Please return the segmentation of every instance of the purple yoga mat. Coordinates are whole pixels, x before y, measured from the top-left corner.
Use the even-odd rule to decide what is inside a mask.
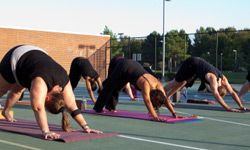
[[[0,120],[0,130],[10,132],[27,135],[38,138],[43,139],[44,139],[38,126],[36,122],[32,121],[25,120],[21,119],[16,119],[19,121],[13,122],[8,122],[7,120],[1,119]],[[61,130],[61,126],[53,124],[50,124],[49,126],[51,131],[53,131],[60,134],[61,135],[60,139],[54,141],[61,141],[67,143],[80,141],[87,140],[99,139],[101,138],[112,137],[117,135],[117,133],[105,133],[101,134],[87,133],[83,133],[82,130],[78,130],[71,132],[65,132]]]
[[[152,119],[147,113],[139,112],[130,111],[122,110],[117,110],[117,112],[113,112],[105,110],[105,111],[101,113],[97,113],[93,110],[84,110],[81,112],[86,113],[100,115],[116,117],[131,118],[135,119],[148,120],[152,121]],[[174,118],[170,115],[161,114],[160,117],[165,119],[164,120],[163,122],[170,123],[184,122],[193,121],[197,121],[201,119],[196,116],[181,117],[175,118]]]

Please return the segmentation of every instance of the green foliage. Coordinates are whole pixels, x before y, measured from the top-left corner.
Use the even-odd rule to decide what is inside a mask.
[[[212,27],[201,27],[193,34],[188,34],[183,30],[172,30],[166,34],[166,66],[165,70],[171,68],[175,71],[177,70],[180,63],[188,57],[193,56],[197,56],[203,58],[216,67],[216,49],[217,51],[217,60],[218,68],[224,70],[245,71],[250,68],[250,29],[237,30],[233,27],[229,27],[224,29],[222,28],[217,31]],[[117,38],[117,35],[110,30],[106,25],[102,34],[110,35],[111,39],[111,48],[112,56],[119,54],[123,54],[127,58],[132,58],[133,53],[142,53],[142,62],[140,63],[146,62],[150,64],[155,68],[162,71],[162,55],[163,57],[162,49],[163,45],[162,39],[163,39],[161,34],[154,31],[146,37],[136,38],[125,36]],[[235,58],[237,59],[235,64]]]
[[[154,67],[155,59],[156,61],[161,59],[162,51],[162,45],[161,41],[162,39],[160,34],[155,31],[151,33],[146,37],[146,39],[141,43],[142,53],[142,57],[143,61],[150,63],[148,64],[153,64],[153,68]],[[154,57],[156,56],[156,58]],[[156,52],[156,55],[155,54]]]
[[[111,38],[110,44],[111,42],[110,46],[111,44],[111,57],[121,54],[123,54],[122,50],[120,46],[120,42],[118,42],[117,37],[117,35],[113,33],[111,29],[110,29],[106,26],[105,26],[103,31],[102,34],[105,35],[110,35],[110,40]]]
[[[167,59],[172,58],[172,60],[178,63],[179,63],[185,59],[186,59],[188,46],[189,46],[188,43],[187,36],[184,30],[182,30],[179,32],[176,30],[172,30],[167,34],[166,43]]]

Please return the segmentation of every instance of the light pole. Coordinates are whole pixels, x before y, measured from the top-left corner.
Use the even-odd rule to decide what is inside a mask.
[[[124,33],[118,33],[120,40],[121,40],[122,36],[123,38]]]
[[[155,68],[154,68],[156,71],[157,59],[157,37],[155,35],[155,66],[154,64]]]
[[[164,81],[165,71],[165,1],[171,1],[169,0],[163,0],[163,57],[162,62],[163,60],[162,65],[162,78]]]
[[[218,68],[218,57],[217,59],[218,55],[218,31],[216,34],[216,68]]]
[[[210,53],[211,52],[207,51],[208,59],[208,63],[210,59]]]
[[[235,54],[234,61],[235,65],[235,69],[236,71],[237,58],[237,50],[234,49],[233,51]]]
[[[221,73],[222,71],[222,64],[223,60],[222,62],[223,53],[220,53],[220,57],[221,55],[220,59],[220,63]]]

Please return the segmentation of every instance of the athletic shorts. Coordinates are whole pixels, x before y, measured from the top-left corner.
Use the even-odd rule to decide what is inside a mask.
[[[191,79],[194,78],[195,74],[195,70],[192,59],[188,59],[184,61],[176,74],[175,79],[178,82],[186,81]]]
[[[7,82],[12,84],[15,83],[16,83],[13,73],[11,69],[11,57],[14,50],[20,46],[22,46],[20,45],[18,46],[17,46],[11,49],[6,53],[1,62],[0,67],[0,72],[3,77]]]

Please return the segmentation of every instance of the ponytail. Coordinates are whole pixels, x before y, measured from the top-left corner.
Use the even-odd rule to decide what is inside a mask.
[[[62,127],[63,131],[70,132],[72,131],[72,127],[71,127],[69,118],[67,112],[63,111],[62,114]]]

